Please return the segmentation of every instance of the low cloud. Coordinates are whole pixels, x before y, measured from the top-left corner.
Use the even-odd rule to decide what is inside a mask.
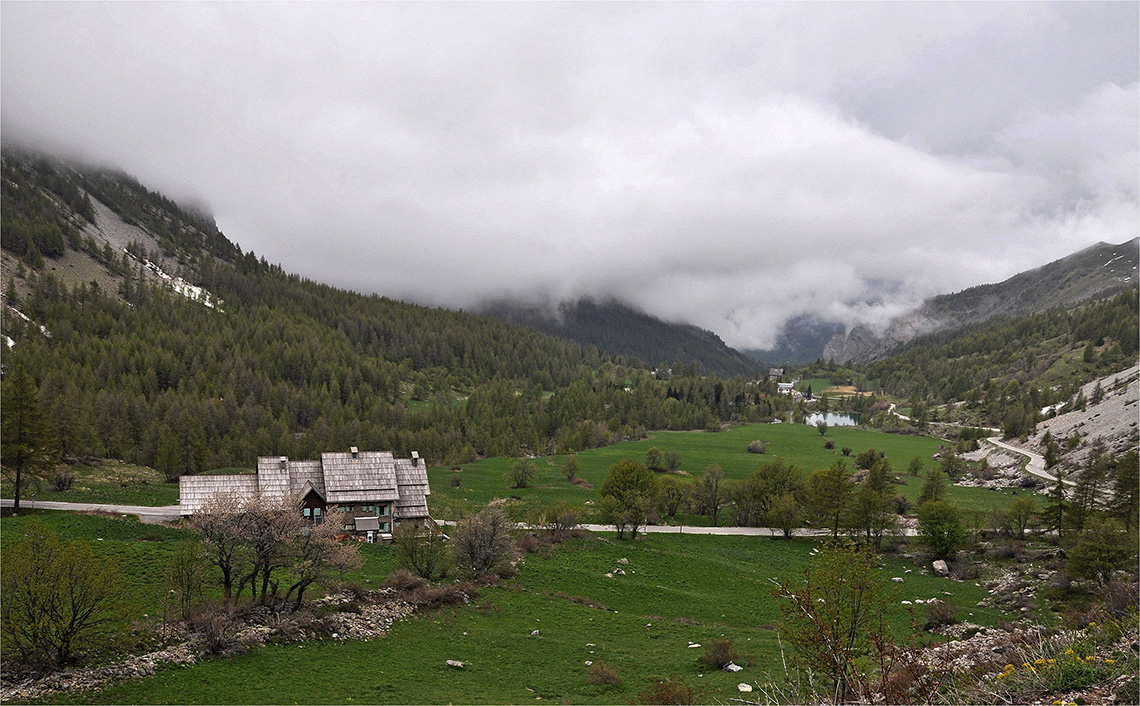
[[[880,324],[932,294],[999,280],[1100,241],[1121,242],[1138,234],[1138,31],[1134,8],[1098,4],[838,5],[227,5],[132,5],[6,4],[1,61],[4,141],[27,140],[120,165],[157,189],[209,203],[224,231],[240,245],[311,278],[424,303],[465,308],[506,297],[539,301],[615,297],[665,319],[698,324],[738,347],[769,347],[789,317],[809,313],[831,320]]]

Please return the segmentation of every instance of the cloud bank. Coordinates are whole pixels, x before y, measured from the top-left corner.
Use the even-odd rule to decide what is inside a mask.
[[[0,28],[0,116],[5,143],[29,141],[122,167],[170,196],[205,201],[231,239],[291,271],[334,284],[429,304],[469,308],[489,299],[558,300],[612,296],[660,317],[708,327],[739,348],[770,346],[787,318],[808,312],[847,323],[879,323],[932,294],[998,280],[1100,241],[1121,242],[1137,236],[1140,183],[1140,29],[1134,5],[1126,3],[542,4],[141,4],[5,3]]]

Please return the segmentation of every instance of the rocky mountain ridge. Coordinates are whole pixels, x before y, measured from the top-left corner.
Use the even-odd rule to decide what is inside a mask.
[[[883,357],[890,351],[919,336],[939,330],[958,327],[1000,316],[1024,316],[1057,307],[1066,308],[1088,300],[1103,298],[1137,285],[1137,268],[1140,261],[1140,238],[1120,244],[1100,243],[1038,268],[1021,273],[1000,283],[976,286],[957,293],[937,296],[926,301],[912,313],[896,317],[881,333],[861,324],[832,337],[823,350],[822,359],[840,362],[863,363]]]

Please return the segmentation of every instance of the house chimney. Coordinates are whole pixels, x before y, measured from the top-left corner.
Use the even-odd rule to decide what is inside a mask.
[[[280,457],[280,467],[282,468],[286,468],[288,463],[288,458],[283,456],[284,457]]]
[[[412,451],[411,454],[412,466],[418,466],[419,460],[420,460],[420,456],[417,451]]]
[[[352,446],[351,448],[350,446],[351,457],[355,459],[356,458],[358,457],[358,449],[356,446]]]

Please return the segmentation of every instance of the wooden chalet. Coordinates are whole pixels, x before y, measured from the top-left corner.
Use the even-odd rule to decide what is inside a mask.
[[[426,471],[426,462],[414,451],[409,458],[395,458],[391,452],[360,452],[353,446],[349,452],[328,452],[322,454],[320,460],[291,461],[286,457],[259,457],[256,474],[187,476],[180,477],[180,503],[182,516],[192,515],[218,494],[228,494],[243,499],[262,498],[272,502],[288,499],[294,501],[305,518],[314,524],[335,523],[344,533],[361,540],[372,542],[391,538],[391,531],[403,521],[430,521],[426,499],[430,492]]]

